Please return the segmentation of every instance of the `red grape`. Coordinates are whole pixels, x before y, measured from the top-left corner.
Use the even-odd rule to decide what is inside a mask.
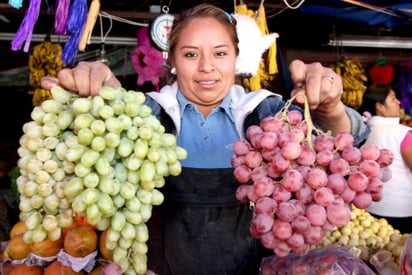
[[[340,174],[334,173],[333,174],[329,174],[328,177],[327,187],[328,187],[332,190],[334,194],[342,194],[343,190],[344,191],[347,184],[347,183],[346,179]]]
[[[322,206],[318,204],[312,204],[308,206],[306,212],[306,216],[309,220],[312,226],[321,226],[325,223],[327,218],[326,213],[326,209]]]
[[[334,139],[334,144],[336,149],[340,150],[340,151],[347,147],[352,147],[354,143],[354,139],[352,135],[351,134],[346,132],[342,132],[342,133],[337,134]]]
[[[263,150],[273,150],[277,147],[278,141],[278,137],[276,133],[272,132],[263,132],[261,136],[260,137],[260,146],[262,149]]]
[[[238,140],[233,143],[233,150],[235,154],[235,155],[240,156],[246,155],[251,149],[251,147],[248,141],[244,140]]]
[[[366,192],[358,192],[352,202],[354,206],[360,209],[364,209],[370,206],[370,205],[372,201],[372,196],[370,193]]]
[[[359,171],[369,177],[374,177],[379,175],[380,173],[380,165],[374,160],[366,160],[368,159],[361,161],[359,164]]]
[[[323,169],[315,167],[310,171],[308,173],[306,179],[307,184],[312,188],[315,189],[322,187],[327,185],[328,180],[326,172]]]
[[[267,214],[269,213],[256,213],[255,214],[252,219],[251,226],[258,234],[262,234],[271,231],[274,223],[274,219],[273,215]]]
[[[335,158],[330,162],[329,167],[329,169],[331,173],[335,173],[340,174],[343,176],[344,176],[348,175],[350,171],[350,167],[348,162],[345,159],[341,158]]]
[[[353,190],[357,192],[360,192],[366,190],[369,180],[367,176],[361,172],[355,172],[350,175],[347,182],[348,182],[348,186]]]
[[[310,166],[314,164],[316,160],[316,155],[314,151],[307,145],[303,145],[305,146],[302,146],[301,152],[297,159],[296,160],[297,163],[304,166]]]
[[[272,179],[268,177],[262,177],[254,182],[252,186],[253,186],[253,191],[260,197],[271,196],[274,190],[275,185]]]
[[[315,191],[313,195],[314,201],[318,204],[322,206],[326,206],[330,204],[334,199],[334,194],[332,190],[330,188],[326,187],[321,187]]]
[[[292,228],[290,223],[279,219],[276,219],[274,222],[272,230],[274,236],[279,239],[281,240],[285,240],[289,238],[292,234]]]
[[[303,178],[300,172],[296,170],[292,169],[288,170],[284,173],[284,176],[281,182],[282,186],[284,186],[286,190],[290,191],[291,192],[295,192],[299,190],[302,187],[303,183]]]
[[[240,166],[235,167],[234,171],[234,175],[236,179],[239,183],[244,184],[250,181],[251,177],[252,171],[248,166],[244,165],[240,165]]]
[[[344,159],[350,164],[357,164],[361,159],[362,158],[360,149],[356,147],[347,147],[343,149],[341,154],[343,159]]]
[[[294,160],[299,157],[300,153],[301,153],[302,149],[301,145],[298,142],[294,141],[287,141],[281,148],[281,153],[284,158],[288,160]]]
[[[362,158],[362,159],[367,160],[375,160],[379,159],[380,155],[380,150],[376,145],[372,144],[365,144],[360,147]]]
[[[380,155],[377,161],[381,167],[386,167],[393,163],[394,157],[394,155],[392,151],[388,149],[384,148],[380,149]]]
[[[269,197],[263,197],[256,201],[255,208],[255,212],[258,213],[264,213],[275,214],[278,204],[275,200]]]
[[[338,226],[343,226],[347,224],[350,221],[351,217],[351,211],[348,205],[335,202],[334,202],[329,205],[326,208],[327,217],[330,222]]]
[[[269,116],[261,120],[260,125],[261,129],[265,132],[277,132],[282,128],[282,124],[283,124],[282,120],[278,118],[273,116]]]
[[[300,111],[296,110],[290,110],[287,115],[287,116],[289,120],[290,125],[294,126],[299,124],[302,121],[303,117],[302,113]]]
[[[245,164],[251,168],[253,168],[257,167],[261,165],[263,160],[262,156],[259,152],[255,151],[249,151],[245,156]]]

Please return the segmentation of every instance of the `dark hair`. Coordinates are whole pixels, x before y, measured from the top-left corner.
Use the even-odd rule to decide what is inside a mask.
[[[193,19],[198,18],[206,18],[210,17],[215,19],[227,28],[227,29],[235,48],[236,54],[237,55],[239,54],[239,50],[238,45],[239,41],[236,29],[236,25],[237,23],[234,17],[220,8],[210,4],[200,4],[192,8],[184,10],[178,15],[174,19],[171,31],[169,35],[168,41],[169,45],[168,56],[169,61],[173,56],[173,52],[175,48],[179,38],[181,32]]]
[[[391,86],[387,84],[371,84],[365,91],[362,98],[362,103],[358,110],[362,115],[365,111],[369,112],[372,116],[376,115],[376,103],[380,103],[384,104],[387,97],[390,93],[393,90]]]

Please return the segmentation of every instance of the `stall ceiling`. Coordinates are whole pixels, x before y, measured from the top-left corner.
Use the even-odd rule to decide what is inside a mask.
[[[201,3],[210,3],[221,7],[229,12],[233,12],[235,4],[245,4],[251,9],[256,10],[262,2],[264,5],[270,31],[279,33],[279,43],[285,47],[314,47],[326,44],[331,35],[350,34],[350,35],[387,36],[406,37],[411,36],[412,8],[412,1],[380,0],[308,0],[304,1],[280,0],[248,1],[206,0],[149,0],[145,1],[127,0],[101,0],[101,11],[138,23],[148,23],[159,14],[150,12],[150,6],[169,6],[169,13],[176,13],[185,8]],[[19,51],[11,53],[10,46],[12,38],[6,38],[7,34],[14,34],[18,29],[24,17],[29,1],[23,1],[23,7],[18,9],[9,5],[7,0],[0,0],[0,71],[16,66],[20,66],[19,61],[26,62],[26,53]],[[57,0],[42,1],[40,15],[34,27],[34,35],[44,35],[53,33],[54,19],[54,14],[56,7]],[[115,21],[107,36],[112,37],[134,38],[138,29],[136,26]],[[108,30],[108,20],[104,17],[101,30],[97,22],[93,35],[98,37]]]

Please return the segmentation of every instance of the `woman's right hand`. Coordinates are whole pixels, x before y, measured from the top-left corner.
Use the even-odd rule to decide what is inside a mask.
[[[71,69],[66,68],[59,71],[57,79],[55,78],[46,77],[42,79],[42,87],[46,89],[51,89],[53,86],[58,85],[68,90],[77,92],[80,95],[84,96],[93,95],[97,95],[102,86],[118,87],[122,86],[120,82],[115,76],[108,66],[101,62],[97,61],[93,62],[81,62],[75,67]]]

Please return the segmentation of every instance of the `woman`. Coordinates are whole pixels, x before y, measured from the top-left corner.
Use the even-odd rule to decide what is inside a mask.
[[[239,53],[235,19],[219,8],[206,4],[202,4],[184,12],[176,17],[170,34],[168,62],[177,81],[157,92],[147,93],[147,102],[169,131],[177,135],[178,145],[188,150],[188,158],[182,161],[183,171],[179,177],[170,177],[162,191],[165,195],[165,202],[157,208],[150,221],[149,268],[155,272],[163,275],[172,274],[208,275],[213,274],[249,275],[258,274],[261,256],[259,249],[259,242],[252,238],[249,229],[252,213],[248,206],[237,201],[235,194],[238,184],[234,178],[230,159],[233,154],[231,146],[236,139],[243,138],[247,125],[258,124],[261,119],[279,111],[285,105],[280,96],[265,90],[247,93],[241,86],[234,85],[236,57]],[[341,79],[330,68],[326,68],[317,63],[307,65],[300,61],[295,61],[290,64],[291,75],[295,85],[292,95],[305,90],[309,99],[313,117],[318,125],[335,133],[351,131],[358,143],[366,137],[368,130],[357,112],[344,106],[340,99],[342,88]],[[101,85],[121,86],[107,67],[99,63],[81,63],[76,68],[59,72],[59,84],[82,95],[97,94]],[[44,80],[44,87],[51,87],[56,82]],[[298,98],[298,103],[302,103],[302,98]]]
[[[379,202],[374,202],[367,210],[374,215],[385,218],[395,228],[399,230],[403,233],[412,233],[412,128],[400,124],[400,102],[391,86],[386,84],[373,84],[364,92],[362,105],[359,110],[362,113],[368,112],[371,116],[366,123],[371,127],[371,132],[365,143],[375,144],[380,148],[386,148],[391,150],[394,155],[393,163],[389,166],[392,176],[390,180],[384,183],[382,198]]]

